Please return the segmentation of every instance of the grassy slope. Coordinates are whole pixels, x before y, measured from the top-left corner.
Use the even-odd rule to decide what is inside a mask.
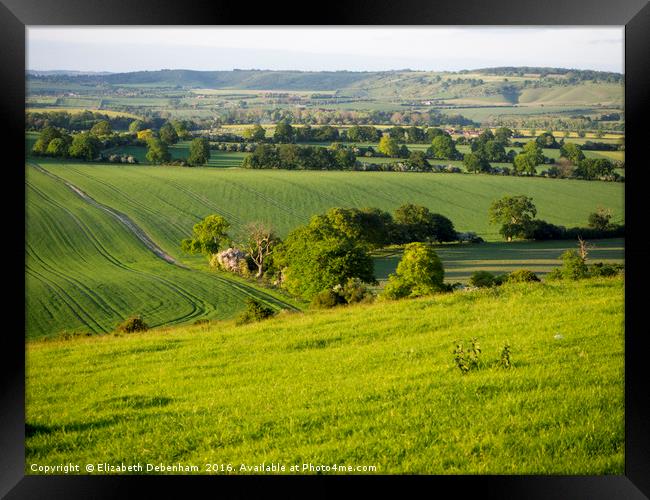
[[[27,344],[26,463],[82,463],[136,463],[195,464],[203,471],[205,463],[255,464],[264,462],[364,465],[376,465],[378,473],[622,474],[624,469],[624,384],[623,280],[617,278],[562,284],[510,285],[496,291],[458,293],[431,298],[294,315],[244,327],[220,323],[211,326],[169,329],[117,338],[112,336],[62,342]],[[465,341],[475,336],[482,343],[484,367],[463,377],[454,364],[452,352],[456,339]],[[508,371],[491,367],[507,340],[511,346],[514,368]]]
[[[406,202],[422,204],[451,218],[459,231],[473,230],[490,240],[498,240],[497,227],[488,225],[487,210],[493,200],[507,194],[524,194],[532,196],[538,209],[538,217],[565,226],[584,225],[589,214],[600,205],[613,209],[615,221],[623,219],[624,185],[620,183],[454,174],[422,174],[387,172],[259,171],[234,169],[128,166],[112,166],[42,163],[46,168],[78,186],[100,202],[116,208],[133,218],[160,245],[170,254],[185,259],[179,252],[178,242],[189,235],[192,225],[210,213],[221,213],[232,223],[235,236],[246,222],[258,219],[272,223],[282,236],[298,225],[307,222],[309,216],[336,206],[377,207],[392,211]]]
[[[164,262],[144,247],[134,235],[107,213],[86,203],[59,182],[28,166],[26,173],[27,218],[26,267],[27,337],[31,338],[55,333],[64,329],[99,332],[110,330],[122,319],[132,314],[142,314],[147,322],[154,325],[193,321],[198,318],[229,318],[243,307],[244,300],[249,295],[262,296],[258,290],[226,275],[194,270],[185,270]],[[264,294],[265,300],[275,303],[272,299]]]

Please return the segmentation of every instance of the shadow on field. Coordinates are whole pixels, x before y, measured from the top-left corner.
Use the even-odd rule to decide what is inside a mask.
[[[25,434],[26,438],[29,438],[40,435],[47,435],[62,432],[81,432],[89,430],[108,427],[117,423],[121,418],[114,417],[109,419],[104,419],[90,422],[47,425],[41,424],[35,424],[25,423]]]
[[[173,400],[172,398],[157,396],[127,395],[108,399],[97,403],[94,407],[101,408],[108,407],[114,409],[140,409],[164,407],[170,404]]]

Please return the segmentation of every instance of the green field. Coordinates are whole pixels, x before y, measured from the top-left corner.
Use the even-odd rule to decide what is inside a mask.
[[[475,245],[459,244],[438,245],[435,250],[444,264],[445,281],[467,283],[472,273],[479,270],[483,270],[498,274],[507,273],[523,268],[533,271],[541,277],[560,265],[559,257],[566,249],[577,249],[577,241],[515,241],[510,243],[502,242],[492,242]],[[624,239],[607,239],[588,241],[591,246],[588,256],[590,262],[602,262],[622,264],[624,260]],[[394,272],[402,256],[402,248],[387,248],[375,253],[375,275],[382,286],[390,273]]]
[[[228,152],[215,150],[211,150],[209,160],[206,166],[223,168],[232,167],[239,167],[248,153],[238,152]],[[146,159],[147,148],[143,146],[120,146],[103,151],[107,155],[113,153],[123,155],[131,155],[135,157],[139,163],[149,163]],[[189,153],[189,141],[182,141],[168,148],[173,160],[187,160]]]
[[[591,181],[482,175],[398,173],[392,172],[295,171],[136,166],[112,166],[49,162],[41,162],[44,167],[79,187],[98,201],[126,213],[169,253],[178,258],[178,242],[189,235],[192,225],[210,213],[220,213],[233,225],[235,234],[247,221],[260,220],[273,224],[282,237],[293,228],[308,221],[309,217],[333,207],[377,207],[391,212],[407,202],[421,204],[452,219],[458,231],[474,231],[488,240],[499,240],[498,227],[488,224],[487,211],[492,201],[507,194],[525,194],[532,197],[538,209],[538,218],[569,227],[585,225],[589,214],[601,205],[613,210],[614,221],[623,221],[624,184]]]
[[[264,292],[228,274],[204,271],[200,268],[184,269],[166,262],[147,249],[137,237],[107,212],[84,201],[60,182],[30,166],[26,172],[26,235],[26,323],[27,339],[56,334],[61,331],[103,332],[112,330],[123,319],[133,314],[142,314],[151,325],[172,324],[193,321],[200,318],[230,318],[242,308],[246,297],[255,295],[275,307],[287,307],[270,292]]]
[[[222,322],[206,326],[156,330],[148,333],[54,342],[36,342],[27,344],[26,403],[26,475],[31,463],[50,464],[66,463],[83,464],[178,464],[199,466],[198,473],[206,473],[205,464],[230,464],[237,475],[241,466],[264,463],[367,466],[377,467],[355,474],[538,474],[589,475],[624,474],[624,309],[622,277],[578,282],[505,285],[497,290],[462,292],[421,299],[287,315],[241,328]],[[467,344],[470,338],[478,337],[482,350],[480,368],[463,376],[454,364],[452,351],[458,339]],[[505,341],[511,344],[512,369],[494,367]]]

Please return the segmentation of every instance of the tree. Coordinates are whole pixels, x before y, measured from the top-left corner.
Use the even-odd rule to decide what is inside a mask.
[[[97,138],[89,133],[83,132],[73,136],[72,142],[69,149],[69,155],[74,158],[84,159],[90,161],[96,158],[100,150],[101,145]]]
[[[293,128],[288,121],[284,120],[277,123],[275,128],[274,135],[274,141],[277,143],[289,143],[293,142],[294,138],[294,132]]]
[[[588,218],[588,226],[595,229],[605,231],[611,228],[611,222],[612,214],[611,210],[599,207],[596,212],[590,214]]]
[[[495,140],[502,144],[503,146],[507,146],[510,144],[510,140],[513,136],[513,131],[506,127],[500,127],[495,130],[494,135]]]
[[[581,149],[577,144],[569,142],[564,144],[560,148],[560,156],[567,159],[574,165],[578,165],[581,160],[585,159],[585,156]]]
[[[431,152],[434,158],[439,159],[453,160],[459,157],[459,153],[456,149],[454,142],[450,135],[445,133],[445,134],[438,135],[432,139]]]
[[[154,134],[152,130],[150,129],[143,129],[139,131],[138,131],[136,135],[138,140],[140,140],[146,142],[154,138]]]
[[[190,137],[190,135],[187,122],[183,120],[174,120],[170,122],[174,129],[177,135],[180,140],[184,140]]]
[[[145,125],[143,121],[139,120],[136,119],[130,123],[128,129],[130,133],[136,133],[140,131],[145,129]]]
[[[452,221],[446,217],[439,214],[432,213],[427,207],[411,204],[405,204],[398,208],[395,213],[394,219],[397,226],[394,231],[395,235],[396,243],[435,241],[441,242],[450,241],[455,241],[457,237]]]
[[[408,163],[410,167],[419,170],[425,170],[430,167],[429,163],[424,152],[422,151],[412,151],[409,158]]]
[[[193,165],[202,165],[208,162],[210,158],[210,150],[209,141],[205,138],[196,138],[191,141],[189,148],[188,164]]]
[[[274,246],[279,243],[279,239],[275,235],[271,227],[261,222],[254,222],[248,224],[245,228],[247,239],[245,244],[245,248],[258,269],[256,277],[261,278],[264,272],[264,265]]]
[[[536,172],[536,166],[537,164],[533,155],[525,153],[521,153],[516,155],[513,161],[513,167],[514,171],[518,174],[523,174],[534,175]]]
[[[91,134],[97,137],[103,137],[110,136],[113,132],[111,125],[107,120],[103,120],[96,123],[90,130]]]
[[[229,235],[225,232],[229,229],[230,225],[222,216],[216,214],[207,216],[200,222],[193,226],[193,238],[181,240],[181,248],[184,252],[192,254],[200,253],[209,256],[217,253],[221,247],[229,242]]]
[[[397,157],[400,151],[398,143],[396,139],[385,133],[381,138],[378,145],[378,151],[383,154],[389,157]]]
[[[536,144],[541,148],[555,148],[559,146],[555,138],[551,132],[544,132],[535,139]]]
[[[168,145],[175,144],[179,139],[178,135],[175,129],[171,123],[167,122],[160,128],[159,133],[159,137],[161,141]]]
[[[463,159],[463,163],[466,169],[470,172],[487,172],[491,169],[489,162],[477,154],[475,153],[466,153]]]
[[[585,158],[579,162],[574,172],[576,176],[589,180],[597,179],[603,177],[611,176],[614,171],[614,166],[611,161],[604,158]]]
[[[37,140],[33,146],[32,150],[35,154],[39,154],[43,155],[47,154],[47,150],[49,145],[51,141],[57,138],[61,138],[62,134],[59,130],[54,127],[49,126],[42,129]]]
[[[253,142],[261,142],[265,140],[266,135],[266,131],[260,124],[256,124],[252,127],[246,129],[243,134],[244,138]]]
[[[502,224],[501,233],[508,241],[512,241],[513,237],[519,236],[525,232],[527,226],[536,216],[537,212],[536,208],[531,198],[524,195],[506,196],[493,202],[489,209],[489,219],[491,224]]]
[[[403,256],[398,265],[395,273],[390,275],[384,290],[384,294],[387,298],[396,299],[407,297],[417,297],[432,294],[444,290],[444,271],[442,263],[432,246],[424,243],[417,242],[408,244],[405,248]]]
[[[64,157],[68,155],[70,143],[63,138],[56,138],[49,142],[47,149],[46,154],[50,156],[59,157]]]
[[[150,163],[157,164],[168,163],[171,159],[171,155],[168,150],[167,146],[164,142],[157,138],[152,138],[147,141],[148,150],[146,154],[146,158]]]
[[[291,293],[308,300],[324,290],[331,289],[337,285],[343,286],[351,278],[357,278],[366,283],[376,283],[373,261],[366,247],[342,233],[332,233],[322,230],[321,223],[313,218],[308,225],[299,227],[290,233],[285,240],[274,252],[274,259],[278,266],[282,268],[282,284]]]

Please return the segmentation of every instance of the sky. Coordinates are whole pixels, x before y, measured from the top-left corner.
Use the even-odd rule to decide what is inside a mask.
[[[217,70],[254,69],[320,71],[328,70],[377,71],[405,69],[439,71],[453,71],[502,66],[540,66],[624,72],[624,27],[435,27],[431,26],[413,27],[214,27],[126,27],[28,26],[27,31],[27,70],[63,70],[120,72],[167,69]]]

